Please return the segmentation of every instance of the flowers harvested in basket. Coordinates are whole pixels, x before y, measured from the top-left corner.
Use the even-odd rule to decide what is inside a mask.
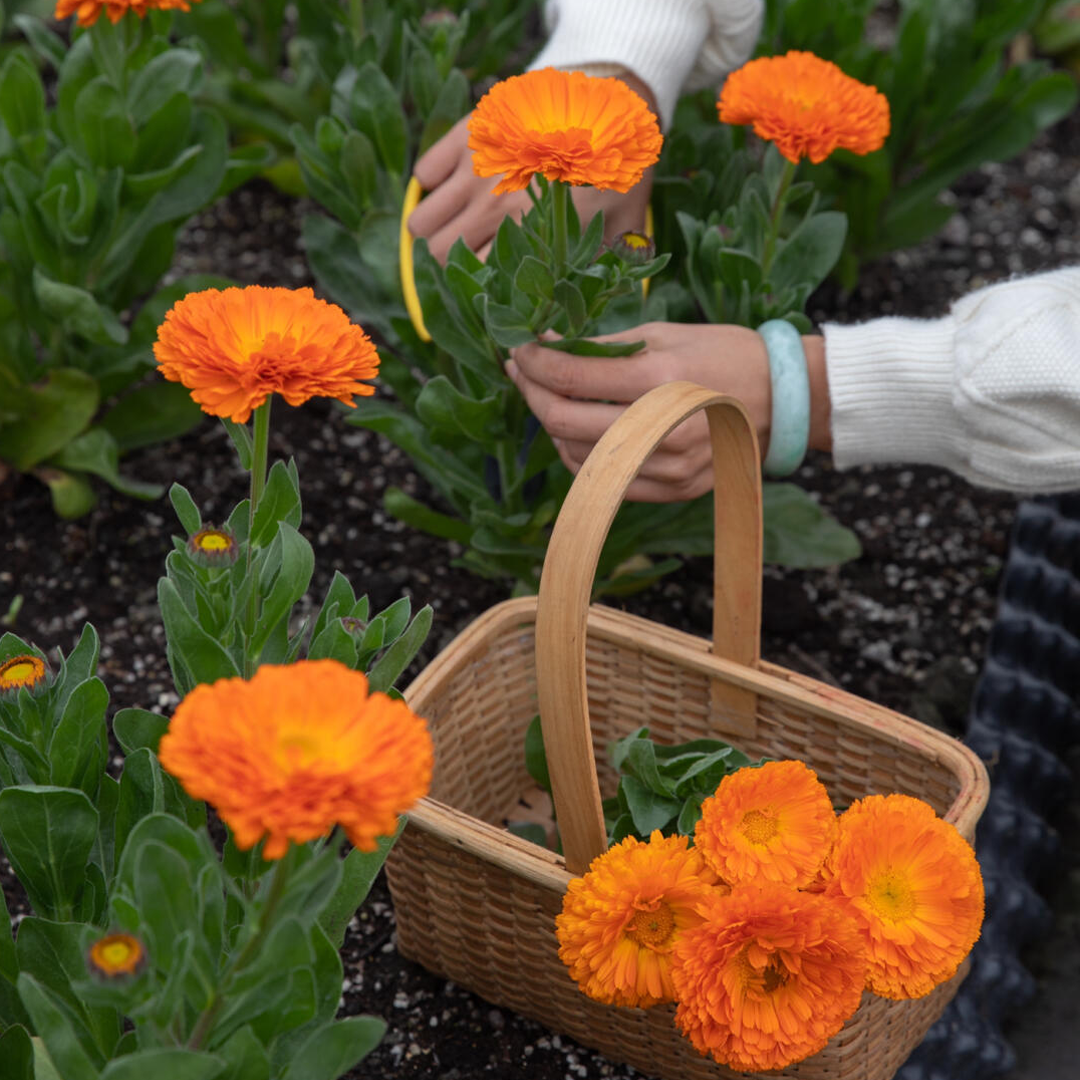
[[[377,376],[379,360],[376,348],[362,328],[352,323],[341,308],[315,297],[312,289],[250,286],[242,288],[212,289],[187,294],[170,309],[159,329],[154,351],[159,371],[169,380],[183,383],[203,411],[241,424],[273,394],[278,394],[295,407],[316,396],[332,397],[352,407],[354,395],[371,396],[375,389],[365,381]]]
[[[953,975],[978,938],[984,914],[984,884],[973,850],[952,826],[938,818],[925,802],[900,794],[870,796],[855,803],[839,818],[839,837],[826,865],[826,895],[849,908],[861,926],[869,959],[868,988],[882,997],[897,999],[921,997]]]
[[[93,26],[104,11],[113,24],[118,23],[130,9],[140,18],[144,18],[149,10],[175,10],[190,11],[189,0],[57,0],[54,16],[58,20],[62,20],[73,14],[77,15],[79,25],[85,27]]]
[[[808,52],[790,51],[786,55],[753,59],[727,77],[718,100],[719,120],[736,125],[752,124],[756,135],[773,143],[787,160],[794,163],[806,158],[817,165],[840,147],[861,155],[880,149],[891,128],[888,99],[875,88],[846,75],[837,65]]]
[[[494,85],[477,105],[469,121],[469,146],[473,153],[474,171],[482,177],[503,176],[494,190],[496,194],[524,189],[536,173],[549,180],[626,192],[641,180],[644,170],[658,160],[662,139],[656,118],[643,99],[620,80],[544,68],[509,78]]]
[[[433,764],[432,740],[424,722],[403,702],[381,693],[369,694],[367,676],[333,660],[312,660],[283,666],[263,665],[250,680],[231,678],[196,686],[179,704],[158,749],[162,766],[178,778],[190,796],[209,801],[232,830],[238,848],[246,850],[265,838],[263,857],[276,860],[285,854],[290,842],[301,843],[326,835],[337,823],[355,847],[367,851],[375,850],[377,837],[393,834],[401,814],[428,792]]]
[[[704,801],[693,848],[679,847],[683,858],[697,857],[698,892],[689,909],[668,922],[654,915],[646,927],[663,936],[662,978],[671,993],[642,1000],[623,990],[642,969],[639,912],[661,912],[669,900],[671,859],[677,839],[654,832],[647,843],[632,836],[594,861],[587,876],[570,882],[557,923],[561,957],[584,992],[601,1001],[617,1004],[653,1004],[655,1000],[676,1000],[676,1024],[700,1052],[740,1072],[784,1068],[820,1051],[858,1009],[864,989],[892,999],[920,998],[953,976],[978,937],[983,915],[983,884],[972,846],[925,802],[905,795],[872,795],[856,802],[837,819],[826,791],[810,768],[794,760],[745,767],[724,777],[714,795]]]
[[[647,843],[630,836],[593,861],[587,874],[571,881],[561,914],[555,919],[560,955],[585,993],[594,999],[617,1005],[648,1007],[675,998],[670,973],[672,952],[680,936],[701,920],[697,905],[717,890],[716,877],[684,837],[663,837],[657,829]]]
[[[841,907],[821,896],[771,882],[736,886],[727,897],[715,892],[699,910],[704,919],[680,938],[672,973],[678,1002],[676,1024],[700,1052],[739,1071],[777,1069],[820,1051],[858,1007],[863,993],[867,963],[857,922]]]

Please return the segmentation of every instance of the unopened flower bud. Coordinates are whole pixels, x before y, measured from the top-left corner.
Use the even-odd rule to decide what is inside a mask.
[[[656,249],[654,241],[643,233],[628,231],[620,234],[615,240],[612,248],[616,255],[631,265],[642,265],[652,260],[655,256]]]
[[[141,942],[132,935],[124,933],[113,933],[100,938],[93,943],[87,955],[88,968],[92,974],[101,979],[112,979],[137,975],[146,963],[146,952]]]
[[[229,529],[208,527],[200,530],[189,538],[187,544],[187,553],[199,565],[210,568],[233,565],[238,557],[239,550],[235,535]]]

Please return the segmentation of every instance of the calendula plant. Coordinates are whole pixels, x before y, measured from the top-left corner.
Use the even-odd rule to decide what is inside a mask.
[[[804,169],[804,174],[849,217],[849,233],[839,271],[842,283],[853,286],[860,262],[915,243],[937,232],[954,211],[945,196],[950,185],[985,162],[1008,160],[1022,151],[1041,131],[1070,113],[1078,102],[1075,79],[1040,59],[1013,60],[1008,53],[1012,41],[1032,28],[1047,7],[1046,0],[985,0],[979,3],[940,4],[930,0],[902,0],[896,13],[880,13],[877,0],[767,0],[760,49],[769,54],[795,49],[809,51],[837,63],[844,72],[881,90],[892,105],[892,129],[882,151],[864,157],[841,150],[822,165]],[[884,42],[867,34],[867,19],[874,13],[889,31]]]
[[[255,288],[195,293],[171,308],[155,344],[160,367],[167,378],[186,384],[204,410],[223,416],[251,474],[251,494],[219,529],[205,525],[190,493],[175,485],[171,497],[189,537],[178,537],[159,591],[169,655],[181,701],[170,720],[143,709],[124,709],[113,718],[113,732],[125,756],[119,781],[105,772],[107,691],[95,674],[98,638],[90,626],[54,676],[44,655],[12,634],[0,638],[0,841],[34,908],[14,935],[0,933],[0,1075],[6,1080],[119,1080],[146,1073],[215,1080],[257,1075],[272,1080],[335,1080],[377,1045],[386,1024],[370,1016],[335,1020],[344,976],[339,949],[349,920],[366,895],[410,807],[428,789],[434,757],[429,733],[390,685],[415,655],[431,623],[430,607],[411,620],[407,599],[374,616],[339,573],[313,623],[292,614],[311,577],[313,553],[300,534],[299,484],[293,464],[266,471],[271,394],[298,405],[312,396],[368,394],[379,362],[369,338],[340,311],[309,292]],[[206,799],[227,831],[220,851],[207,833]]]
[[[93,473],[128,495],[156,498],[162,489],[121,475],[117,461],[122,452],[177,435],[198,421],[198,411],[182,391],[163,384],[138,385],[150,369],[153,333],[166,305],[198,282],[189,279],[154,293],[172,260],[176,234],[183,222],[215,198],[225,181],[229,158],[224,125],[216,115],[191,103],[204,72],[198,52],[170,46],[148,21],[128,12],[115,26],[107,17],[76,35],[70,49],[38,20],[20,20],[33,51],[20,46],[0,66],[0,463],[36,475],[49,485],[57,512],[73,517],[91,508],[95,497],[88,478]],[[47,99],[37,63],[49,64],[56,73],[55,93]],[[123,316],[133,304],[143,304],[133,321]]]

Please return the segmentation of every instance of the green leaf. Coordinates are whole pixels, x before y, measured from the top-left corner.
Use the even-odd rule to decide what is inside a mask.
[[[41,58],[58,70],[64,61],[66,46],[65,42],[45,25],[42,19],[26,13],[18,13],[13,16],[11,21],[26,37],[29,43]],[[42,4],[41,8],[47,8],[48,4]]]
[[[802,489],[790,483],[765,483],[763,487],[763,514],[764,528],[763,551],[764,561],[797,568],[811,568],[835,565],[859,557],[861,546],[855,534],[832,518]]]
[[[79,684],[72,692],[49,741],[50,783],[57,787],[74,787],[81,777],[89,789],[85,792],[92,797],[97,789],[105,761],[99,761],[100,767],[92,777],[84,777],[88,760],[100,755],[100,747],[109,700],[108,690],[100,679],[93,677]]]
[[[12,866],[27,892],[34,910],[49,918],[69,918],[84,885],[87,864],[98,832],[98,814],[88,797],[82,791],[37,785],[8,787],[0,791],[0,841]]]
[[[201,530],[202,524],[201,513],[186,487],[178,483],[174,482],[169,491],[169,497],[181,526],[189,537]]]
[[[240,673],[233,659],[221,644],[201,627],[185,606],[175,584],[166,577],[159,581],[158,598],[171,656],[182,666],[182,673],[189,674],[195,683],[212,683],[222,678],[237,677]],[[174,668],[174,675],[179,685],[184,684],[180,674]]]
[[[45,128],[45,97],[44,88],[35,66],[24,52],[17,50],[11,53],[6,61],[0,68],[0,118],[13,139],[41,134]]]
[[[341,879],[332,896],[318,916],[318,922],[336,949],[340,949],[350,920],[365,900],[390,851],[406,825],[406,819],[403,815],[400,819],[394,836],[381,836],[377,838],[377,849],[373,852],[366,852],[353,848],[343,862]]]
[[[479,400],[461,393],[446,376],[437,375],[425,384],[416,402],[416,415],[429,429],[461,435],[486,447],[506,437],[505,410],[505,395],[494,392]]]
[[[101,427],[94,427],[71,441],[52,458],[52,463],[64,468],[80,470],[98,475],[118,491],[129,496],[144,499],[156,499],[164,492],[163,485],[134,480],[123,476],[119,473],[119,451],[113,437]]]
[[[65,1080],[99,1080],[99,1073],[80,1044],[64,1012],[51,993],[28,974],[20,973],[17,984],[20,996],[57,1072]]]
[[[586,338],[563,338],[556,340],[541,340],[537,342],[541,346],[579,356],[606,357],[629,356],[641,351],[646,345],[646,341],[630,342],[600,342]]]
[[[369,61],[360,68],[352,90],[351,103],[354,126],[365,133],[377,148],[385,168],[399,177],[405,172],[407,137],[406,121],[399,95],[380,67]]]
[[[270,1062],[265,1049],[249,1025],[235,1031],[224,1044],[216,1048],[215,1052],[226,1064],[226,1069],[216,1080],[270,1080],[271,1070]]]
[[[82,87],[75,100],[74,116],[80,140],[87,156],[94,165],[104,169],[127,165],[134,157],[137,143],[134,123],[122,96],[106,77],[98,76]]]
[[[300,493],[298,485],[283,462],[276,461],[270,471],[265,488],[256,509],[250,540],[254,548],[267,547],[277,535],[279,523],[285,523],[297,529],[301,522],[301,510]]]
[[[262,597],[262,609],[250,643],[251,654],[257,657],[261,654],[276,626],[283,620],[287,620],[294,604],[305,594],[314,569],[314,553],[308,541],[288,522],[282,521],[272,544],[264,570],[280,558],[279,567],[271,585],[260,578],[260,590]]]
[[[524,316],[511,307],[493,302],[485,294],[482,304],[484,319],[489,334],[495,342],[507,349],[534,341],[536,336],[528,324]]]
[[[121,453],[140,447],[171,440],[186,433],[198,425],[206,416],[192,399],[188,390],[180,384],[162,381],[139,387],[127,394],[101,418],[100,428],[109,434]]]
[[[85,289],[51,280],[39,267],[35,267],[33,274],[34,293],[46,315],[58,321],[68,333],[79,335],[96,344],[125,344],[128,339],[128,333],[112,311],[97,302],[93,295]]]
[[[549,268],[535,256],[528,256],[521,262],[513,279],[514,287],[531,296],[550,301],[554,295],[555,280]]]
[[[30,1035],[26,1028],[20,1025],[14,1025],[9,1027],[0,1034],[0,1080],[45,1080],[44,1076],[35,1077],[34,1064],[34,1048]],[[56,1080],[61,1079],[54,1073]]]
[[[467,76],[459,69],[455,68],[450,71],[440,89],[434,104],[425,121],[418,144],[418,154],[422,154],[446,134],[454,124],[470,110],[470,90]]]
[[[433,621],[433,610],[429,604],[419,611],[406,630],[385,652],[367,674],[372,692],[389,690],[414,658],[426,639]]]
[[[538,714],[530,721],[525,736],[525,764],[529,775],[538,786],[546,792],[551,793],[552,788],[543,737],[541,721]]]
[[[176,94],[191,96],[196,89],[201,75],[202,59],[199,53],[192,49],[172,47],[157,55],[142,67],[130,82],[127,97],[131,117],[139,128]]]
[[[620,781],[634,825],[634,831],[640,838],[647,839],[654,829],[664,829],[680,813],[682,801],[664,797],[656,793],[634,776],[623,776]]]
[[[43,383],[24,387],[19,392],[19,400],[14,403],[19,419],[0,425],[0,457],[25,472],[58,451],[90,422],[98,406],[98,389],[95,380],[89,375],[75,369],[61,368],[50,372]]]
[[[78,518],[93,509],[97,502],[97,497],[91,485],[84,475],[44,466],[40,466],[34,472],[49,488],[54,512],[60,517],[66,519]]]
[[[170,1080],[214,1080],[220,1073],[224,1063],[221,1057],[203,1052],[184,1049],[145,1049],[110,1062],[101,1073],[101,1080],[144,1080],[148,1077],[158,1077]]]
[[[390,487],[385,491],[383,503],[388,513],[412,527],[435,536],[456,541],[462,544],[468,544],[472,531],[469,523],[431,509],[397,487]]]
[[[386,1023],[378,1018],[361,1016],[337,1021],[314,1031],[297,1051],[282,1075],[281,1080],[336,1080],[371,1052],[381,1041],[386,1029]]]
[[[816,287],[831,271],[839,258],[847,233],[847,217],[836,210],[816,214],[810,218],[787,240],[780,245],[767,277],[775,291],[802,284]]]
[[[554,297],[556,302],[566,314],[569,327],[569,337],[576,337],[581,334],[585,327],[588,315],[584,297],[580,289],[571,282],[564,279],[554,283]]]

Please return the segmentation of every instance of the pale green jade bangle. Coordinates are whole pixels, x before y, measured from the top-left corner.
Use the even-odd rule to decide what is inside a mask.
[[[808,446],[810,419],[810,390],[806,356],[798,330],[785,320],[769,320],[757,327],[768,352],[771,387],[771,427],[768,451],[762,464],[763,473],[771,477],[782,477],[793,473],[802,462]]]

